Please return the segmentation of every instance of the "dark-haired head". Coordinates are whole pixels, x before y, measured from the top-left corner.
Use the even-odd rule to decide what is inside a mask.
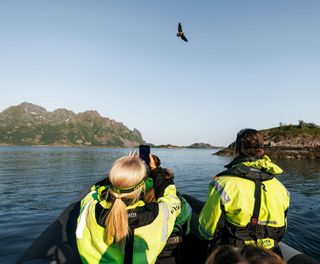
[[[264,153],[263,147],[264,141],[262,134],[258,131],[254,129],[243,129],[238,132],[235,145],[236,154],[237,156],[254,157],[261,157],[265,154]]]
[[[159,167],[161,165],[161,161],[159,157],[153,154],[152,155],[152,156],[154,160],[156,167]]]
[[[247,246],[243,248],[242,252],[243,256],[247,259],[248,263],[249,264],[285,264],[286,262],[278,255],[272,251],[270,250],[259,247],[253,246]]]
[[[219,247],[215,249],[207,259],[205,263],[206,264],[247,264],[246,260],[245,259],[241,254],[238,248],[233,247],[228,245],[224,245]]]

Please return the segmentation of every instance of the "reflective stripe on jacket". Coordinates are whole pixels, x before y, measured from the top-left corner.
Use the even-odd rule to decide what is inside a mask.
[[[199,216],[199,232],[204,239],[219,243],[225,239],[230,233],[231,228],[233,233],[239,231],[250,234],[248,232],[243,232],[251,221],[255,201],[254,197],[255,189],[255,183],[253,179],[249,179],[239,175],[224,175],[218,177],[211,183],[208,198]],[[286,226],[286,213],[288,209],[290,200],[289,193],[286,189],[274,176],[283,172],[277,165],[273,164],[267,156],[265,156],[257,161],[243,162],[235,166],[241,166],[248,170],[241,170],[258,177],[266,173],[269,178],[262,181],[260,210],[257,225],[261,229],[264,225],[264,233],[258,235],[258,241],[253,241],[255,243],[271,249],[274,245],[274,240],[278,240],[274,236],[272,231]],[[263,238],[271,238],[268,243]],[[267,235],[265,229],[271,230]],[[232,233],[229,238],[234,238]],[[251,243],[252,241],[248,240],[247,243]]]
[[[146,204],[142,201],[139,201],[133,205],[128,206],[129,223],[131,218],[141,215],[150,219],[142,219],[149,224],[139,226],[133,229],[134,234],[133,253],[133,263],[154,263],[165,245],[167,240],[171,233],[177,216],[180,212],[180,200],[177,198],[175,185],[171,184],[165,188],[162,196],[157,199],[157,202]],[[97,206],[102,205],[107,209],[110,208],[110,204],[105,201],[101,202],[97,199],[99,190],[88,194],[82,201],[81,206],[81,212],[79,218],[76,232],[78,249],[83,263],[124,263],[124,256],[119,243],[113,243],[110,245],[105,244],[105,229],[97,218]]]

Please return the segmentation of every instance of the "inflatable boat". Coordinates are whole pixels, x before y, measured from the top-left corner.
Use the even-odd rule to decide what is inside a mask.
[[[80,200],[69,205],[62,213],[31,245],[21,256],[16,263],[19,264],[25,264],[48,263],[52,264],[69,263],[81,263],[80,257],[77,249],[75,233],[80,207]],[[181,249],[179,252],[180,256],[179,261],[175,261],[175,259],[163,257],[160,259],[159,263],[175,263],[179,262],[184,263],[204,263],[207,255],[207,242],[200,239],[192,229],[192,222],[197,222],[198,214],[203,206],[204,203],[191,196],[187,195],[183,195],[192,207],[193,211],[191,222],[191,230],[190,234],[183,238]],[[284,243],[280,243],[280,247],[284,260],[290,264],[296,264],[300,263],[307,264],[320,264],[319,261],[298,251]]]

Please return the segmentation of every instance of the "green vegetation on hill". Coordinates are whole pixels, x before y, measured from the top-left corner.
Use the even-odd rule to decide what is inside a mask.
[[[42,107],[27,103],[23,103],[19,105],[10,107],[0,113],[0,144],[25,145],[67,145],[90,146],[125,147],[134,147],[145,142],[137,129],[131,131],[123,124],[107,118],[101,117],[97,111],[89,111],[82,113],[76,114],[71,111],[64,109],[58,109],[52,112],[48,112]]]
[[[281,136],[285,136],[294,137],[304,135],[312,136],[316,137],[320,137],[320,127],[313,123],[308,123],[301,120],[300,120],[298,125],[285,125],[281,123],[279,127],[263,130],[261,131],[266,133],[270,136],[268,137]]]
[[[320,127],[313,123],[307,123],[301,120],[300,120],[298,125],[285,125],[280,123],[280,126],[278,127],[262,130],[261,131],[264,137],[264,141],[265,149],[266,154],[274,158],[307,158],[309,159],[320,158]],[[234,146],[234,141],[226,148],[219,151],[214,154],[221,155],[235,155]]]

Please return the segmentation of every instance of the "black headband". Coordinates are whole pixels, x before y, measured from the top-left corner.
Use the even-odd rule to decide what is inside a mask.
[[[121,188],[114,186],[111,182],[110,188],[112,191],[118,194],[126,193],[130,193],[138,189],[144,184],[148,177],[148,175],[146,176],[140,181],[135,185],[131,187],[125,188]]]

